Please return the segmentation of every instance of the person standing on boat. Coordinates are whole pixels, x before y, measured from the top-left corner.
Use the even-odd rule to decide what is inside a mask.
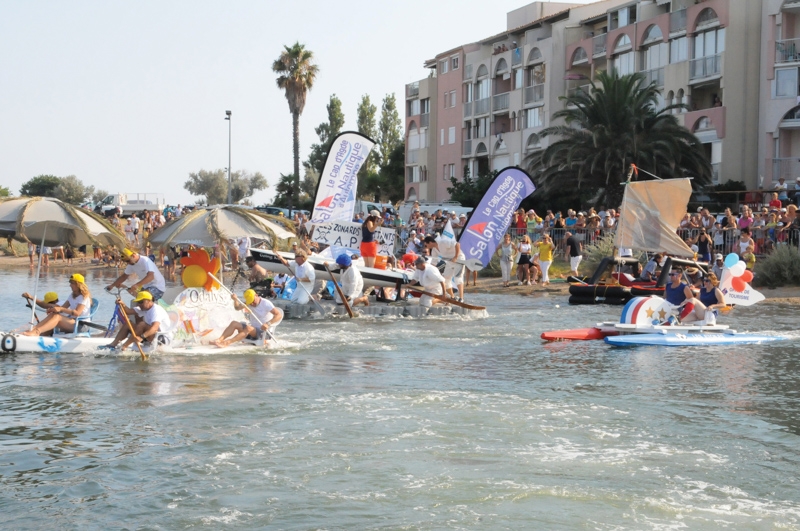
[[[454,281],[458,289],[459,297],[463,302],[464,290],[464,272],[465,266],[456,262],[459,261],[463,262],[466,258],[465,255],[461,250],[460,244],[454,239],[441,235],[435,238],[432,236],[426,236],[424,240],[425,248],[429,251],[431,258],[440,258],[446,262],[443,276],[446,282],[447,291],[451,297],[455,297],[453,290],[453,283]]]
[[[565,242],[569,250],[570,264],[571,269],[570,274],[577,277],[578,275],[578,268],[582,258],[582,243],[577,239],[575,235],[568,231],[565,234]]]
[[[107,291],[122,286],[124,282],[128,279],[130,275],[135,274],[139,280],[126,290],[132,295],[137,296],[140,289],[144,289],[151,293],[154,301],[157,302],[163,295],[166,288],[165,279],[154,262],[147,257],[129,249],[122,250],[122,257],[128,264],[123,273],[113,283],[106,287]]]
[[[361,303],[365,306],[369,306],[369,300],[367,296],[363,295],[364,285],[363,279],[361,273],[356,267],[352,267],[352,261],[349,255],[343,253],[336,258],[336,262],[341,271],[339,279],[341,286],[341,290],[348,302],[354,307]],[[338,290],[334,290],[335,301],[339,305],[343,304]]]
[[[308,262],[306,252],[302,250],[297,250],[295,254],[295,259],[290,262],[286,261],[279,253],[275,253],[284,265],[290,269],[295,277],[298,284],[292,294],[291,301],[300,304],[307,304],[314,288],[316,277],[314,268],[312,264]]]
[[[48,316],[30,330],[21,334],[27,336],[38,336],[57,328],[63,332],[72,332],[75,328],[75,317],[89,317],[92,301],[91,296],[83,275],[75,273],[70,277],[69,282],[71,293],[64,305],[54,305],[47,309]]]
[[[373,209],[369,215],[361,226],[362,234],[362,239],[360,247],[360,255],[364,258],[365,267],[373,267],[377,256],[378,248],[378,243],[376,235],[383,221],[379,211]]]
[[[408,285],[419,285],[427,292],[437,295],[441,295],[445,294],[445,279],[436,267],[426,262],[425,258],[420,256],[415,261],[415,270],[413,278]],[[434,304],[441,302],[427,295],[423,295],[420,299],[420,305],[429,308]]]
[[[270,337],[274,330],[284,317],[283,311],[275,306],[268,300],[259,296],[252,288],[243,292],[244,304],[241,303],[236,295],[232,293],[231,297],[234,302],[234,308],[238,311],[247,309],[248,321],[232,321],[214,343],[218,347],[222,348],[245,339],[258,340],[266,331]]]

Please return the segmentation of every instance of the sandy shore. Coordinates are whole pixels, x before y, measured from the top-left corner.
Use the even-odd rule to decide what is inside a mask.
[[[528,286],[519,286],[515,283],[509,287],[503,287],[501,277],[479,277],[477,286],[468,285],[466,289],[467,297],[472,293],[486,293],[497,294],[506,293],[521,296],[568,296],[569,283],[557,280],[544,288],[540,285]],[[800,305],[800,287],[791,286],[773,289],[764,288],[760,290],[771,303]],[[51,260],[49,271],[64,271],[65,274],[74,270],[85,271],[96,269],[104,269],[105,266],[74,260],[72,266],[68,266],[64,260]],[[9,269],[22,269],[30,267],[28,257],[7,256],[0,256],[0,268]]]

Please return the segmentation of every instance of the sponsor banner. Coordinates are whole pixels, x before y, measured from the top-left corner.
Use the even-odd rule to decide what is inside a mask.
[[[356,222],[344,221],[340,222],[336,221],[316,225],[311,236],[312,240],[318,243],[325,244],[335,248],[347,248],[359,251],[362,239],[362,224]],[[381,227],[375,232],[375,237],[378,242],[378,255],[393,255],[396,233],[394,229]]]
[[[509,167],[502,170],[496,177],[477,207],[473,210],[458,240],[467,259],[479,259],[484,267],[487,266],[509,225],[514,212],[519,206],[522,200],[534,192],[536,188],[530,176],[520,168],[514,167]]]
[[[357,175],[373,148],[374,142],[368,138],[356,132],[346,132],[340,134],[334,139],[327,156],[323,171],[319,180],[310,221],[314,224],[336,221],[352,221],[355,207],[357,184]]]

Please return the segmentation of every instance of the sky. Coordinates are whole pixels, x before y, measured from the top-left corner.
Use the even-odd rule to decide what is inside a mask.
[[[271,185],[251,198],[255,205],[270,203],[280,173],[292,173],[292,121],[283,91],[277,88],[271,66],[285,45],[300,42],[313,52],[320,70],[300,120],[300,158],[306,160],[311,144],[318,140],[314,128],[327,119],[326,106],[332,93],[341,99],[346,121],[344,130],[356,130],[356,108],[365,93],[378,108],[386,94],[395,93],[402,119],[405,84],[427,77],[423,62],[441,52],[506,30],[506,13],[528,3],[523,0],[443,0],[365,1],[186,0],[88,1],[66,0],[1,0],[0,5],[0,93],[0,183],[17,195],[22,184],[37,175],[76,176],[85,184],[113,193],[162,193],[169,204],[188,204],[197,199],[182,187],[191,172],[227,168],[229,130],[224,111],[231,110],[231,166],[234,171],[261,172]]]

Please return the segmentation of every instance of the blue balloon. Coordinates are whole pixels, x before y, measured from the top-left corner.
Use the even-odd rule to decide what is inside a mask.
[[[724,261],[724,265],[729,268],[730,268],[736,265],[739,261],[739,256],[735,253],[731,253],[726,256],[726,257]]]

